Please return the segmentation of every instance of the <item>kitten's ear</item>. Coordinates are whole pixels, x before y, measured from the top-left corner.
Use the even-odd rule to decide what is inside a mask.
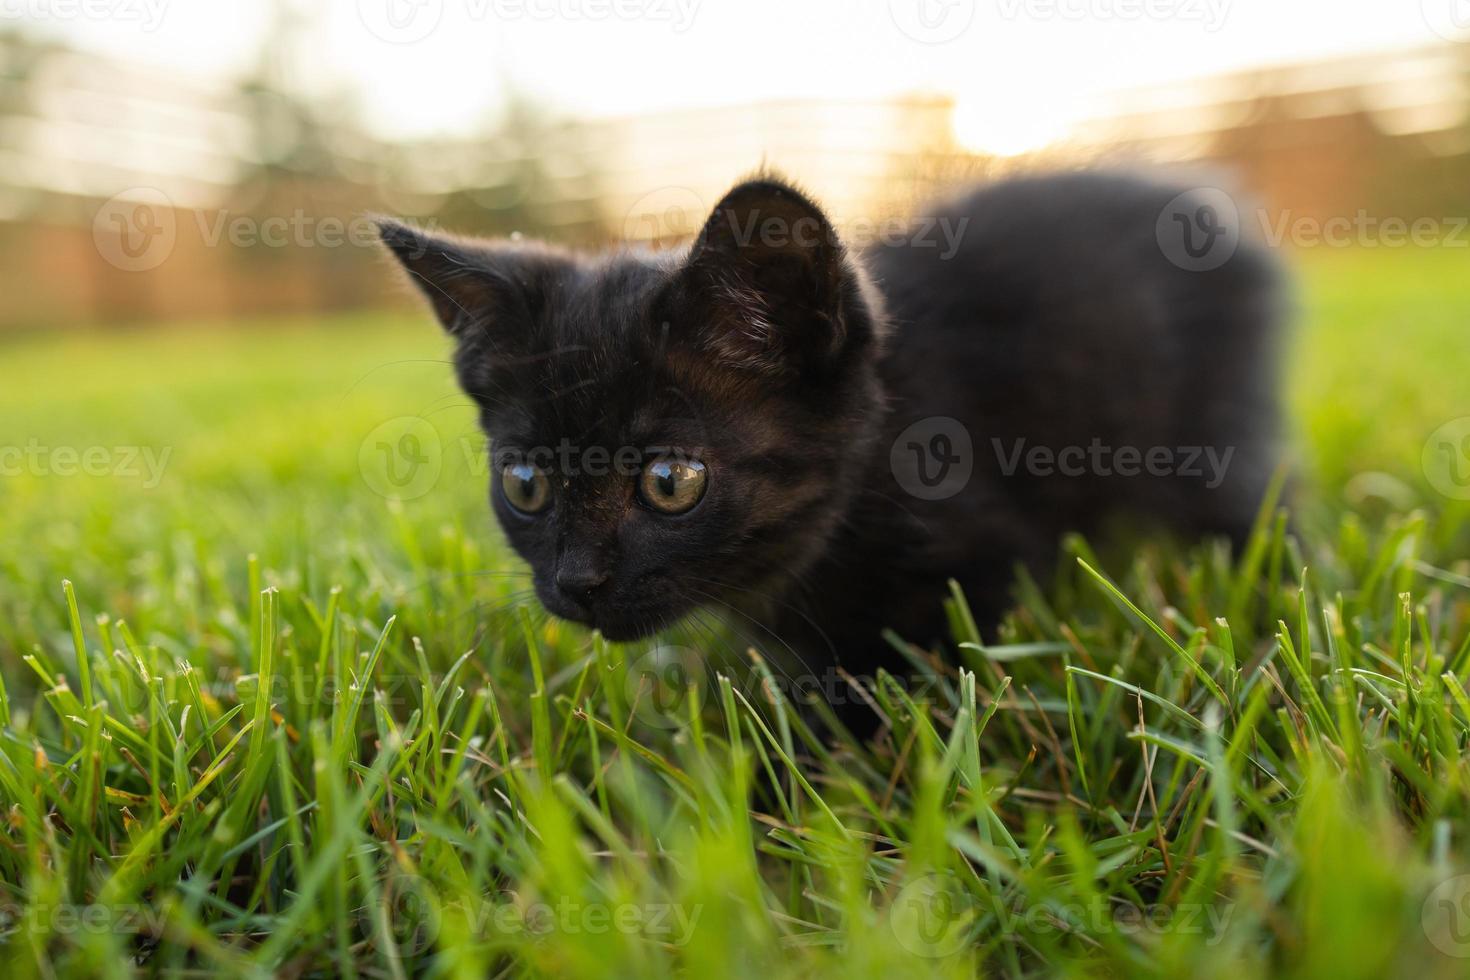
[[[531,328],[528,290],[531,286],[519,257],[511,249],[435,235],[388,218],[376,218],[380,238],[428,300],[443,327],[462,342],[478,332],[492,329],[503,338]]]
[[[843,249],[830,222],[817,206],[792,187],[771,178],[743,182],[728,193],[714,209],[690,252],[683,274],[687,292],[703,310],[702,322],[696,327],[707,346],[724,359],[740,367],[771,373],[784,374],[822,365],[842,350],[849,338],[845,302],[849,276]]]

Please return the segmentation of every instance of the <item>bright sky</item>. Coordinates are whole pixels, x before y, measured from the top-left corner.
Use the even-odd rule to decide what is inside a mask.
[[[313,91],[350,90],[371,125],[388,137],[471,131],[495,113],[508,81],[567,113],[598,116],[632,114],[658,109],[786,98],[871,98],[918,92],[956,95],[960,122],[979,143],[1004,151],[1043,142],[1106,91],[1165,83],[1246,67],[1433,42],[1470,33],[1470,0],[314,0],[287,2],[305,22],[305,42],[281,55],[296,84]],[[0,0],[0,20],[19,18],[38,31],[170,72],[225,77],[253,63],[269,31],[270,4],[257,0]]]

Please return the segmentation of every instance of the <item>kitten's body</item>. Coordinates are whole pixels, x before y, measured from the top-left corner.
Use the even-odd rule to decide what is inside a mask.
[[[879,634],[886,627],[915,642],[930,643],[947,633],[940,603],[948,578],[957,578],[983,624],[1003,613],[1016,564],[1045,569],[1068,531],[1094,532],[1117,517],[1155,523],[1190,536],[1219,534],[1240,542],[1250,525],[1275,467],[1275,349],[1279,316],[1275,268],[1260,251],[1242,247],[1219,270],[1187,272],[1166,259],[1156,233],[1156,220],[1179,189],[1116,175],[1080,174],[1013,181],[972,193],[939,211],[955,227],[967,227],[958,254],[908,245],[878,245],[863,260],[886,302],[890,333],[879,366],[886,404],[881,434],[849,516],[791,601],[799,608],[774,611],[774,630],[784,637],[810,634],[809,617],[827,634],[826,641],[808,635],[803,645],[824,644],[855,674],[893,658]],[[962,491],[942,500],[917,500],[896,483],[889,449],[908,426],[936,416],[957,419],[971,435],[974,472]],[[1028,474],[1024,456],[1034,448],[1092,447],[1095,440],[1102,448],[1174,449],[1172,469],[1198,470],[1200,475]],[[1229,454],[1223,482],[1211,488],[1210,449],[1216,464]]]
[[[1112,515],[1132,514],[1189,534],[1243,535],[1273,470],[1276,275],[1263,253],[1244,245],[1213,272],[1190,272],[1170,261],[1158,237],[1159,217],[1179,191],[1130,176],[1079,174],[1007,182],[980,190],[930,215],[963,230],[955,253],[910,241],[850,255],[817,207],[779,181],[753,180],[725,197],[688,255],[579,257],[546,248],[443,240],[385,223],[384,239],[419,281],[459,345],[455,363],[498,453],[571,440],[579,449],[672,446],[701,455],[708,485],[695,508],[673,516],[651,507],[636,473],[590,473],[579,462],[534,467],[547,492],[544,510],[524,514],[495,486],[492,503],[512,544],[531,566],[542,602],[554,613],[595,625],[616,640],[645,635],[704,605],[732,607],[776,647],[789,643],[814,675],[835,663],[859,675],[891,660],[884,627],[921,644],[942,638],[945,580],[956,577],[985,620],[1002,612],[1016,563],[1044,567],[1067,530],[1092,531]],[[1120,476],[1095,456],[1066,476],[1027,463],[1027,452],[1174,450],[1173,471],[1190,448],[1213,450],[1224,471]],[[969,477],[935,491],[904,471],[906,454],[936,447],[947,457],[967,435]]]

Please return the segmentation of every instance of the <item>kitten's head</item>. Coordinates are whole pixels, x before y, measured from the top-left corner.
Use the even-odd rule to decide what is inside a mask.
[[[775,179],[741,183],[718,204],[688,252],[584,257],[541,245],[447,239],[384,220],[380,232],[456,342],[455,363],[460,383],[476,404],[491,446],[491,505],[512,546],[529,563],[540,600],[554,615],[592,625],[616,641],[647,635],[707,603],[749,604],[812,564],[841,520],[861,476],[882,407],[875,367],[881,335],[881,313],[862,273],[821,211],[801,194]]]

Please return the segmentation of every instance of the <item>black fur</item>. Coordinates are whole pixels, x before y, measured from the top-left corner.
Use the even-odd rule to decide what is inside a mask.
[[[512,545],[531,566],[542,603],[555,614],[592,624],[617,641],[649,634],[706,605],[727,606],[793,645],[813,673],[837,663],[859,675],[891,661],[883,628],[924,644],[943,636],[945,580],[957,578],[982,617],[991,623],[1003,611],[1015,565],[1045,568],[1065,531],[1095,531],[1111,516],[1132,514],[1189,535],[1244,536],[1275,466],[1278,274],[1266,254],[1247,243],[1213,272],[1190,272],[1169,261],[1155,234],[1159,215],[1180,190],[1127,175],[1086,173],[1019,179],[976,190],[928,216],[962,232],[953,253],[916,236],[851,254],[816,205],[779,179],[759,178],[731,190],[688,253],[580,256],[547,247],[448,240],[384,221],[382,237],[415,278],[458,343],[456,363],[461,383],[477,404],[496,453],[570,443],[577,455],[634,447],[642,460],[669,446],[702,459],[711,475],[705,497],[690,513],[668,518],[640,504],[633,473],[556,472],[551,509],[535,517],[518,516],[494,490],[491,503]],[[1231,454],[1225,470],[1122,477],[1089,457],[1080,474],[1060,475],[1025,465],[1025,452],[1038,448],[1176,449],[1170,467],[1184,470],[1192,447]],[[894,461],[926,452],[938,417],[957,420],[971,441],[969,482],[944,500],[910,493]],[[570,596],[556,584],[567,569],[598,586]],[[918,422],[914,448],[894,442]]]

